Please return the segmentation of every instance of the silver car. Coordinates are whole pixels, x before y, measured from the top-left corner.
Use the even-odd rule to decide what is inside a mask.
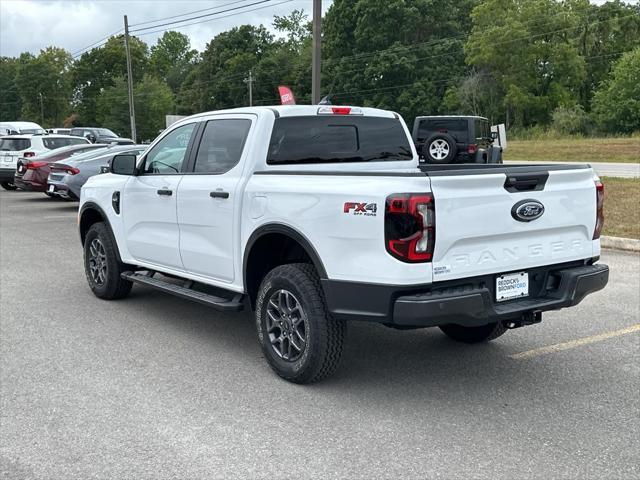
[[[98,151],[75,156],[74,157],[50,164],[51,173],[48,178],[47,192],[53,195],[69,199],[78,199],[80,196],[81,189],[88,179],[93,176],[101,173],[102,167],[110,164],[113,157],[117,154],[129,154],[140,155],[149,145],[114,145]]]

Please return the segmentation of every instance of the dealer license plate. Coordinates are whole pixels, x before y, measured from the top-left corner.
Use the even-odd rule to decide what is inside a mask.
[[[518,272],[520,273],[506,274],[497,276],[496,281],[496,301],[499,302],[528,296],[529,292],[529,280],[527,272]]]
[[[51,194],[52,193],[55,191],[55,186],[53,185],[49,185],[48,190]]]

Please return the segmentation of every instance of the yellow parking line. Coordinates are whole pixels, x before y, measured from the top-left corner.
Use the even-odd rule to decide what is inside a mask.
[[[566,350],[601,341],[615,337],[640,331],[640,323],[638,323],[622,329],[603,333],[601,334],[565,342],[538,348],[511,355],[508,356],[513,359],[524,359]]]

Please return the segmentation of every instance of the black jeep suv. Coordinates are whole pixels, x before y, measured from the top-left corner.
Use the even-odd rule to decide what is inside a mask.
[[[488,118],[473,116],[420,116],[415,119],[412,136],[414,143],[422,161],[434,164],[465,163],[502,163],[502,147],[493,144],[496,136],[491,133]]]

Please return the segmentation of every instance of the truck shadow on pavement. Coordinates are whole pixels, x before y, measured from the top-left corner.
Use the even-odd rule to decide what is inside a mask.
[[[508,357],[515,349],[509,338],[511,331],[492,343],[477,345],[459,344],[449,339],[436,328],[401,331],[388,328],[382,325],[359,322],[349,323],[343,358],[336,374],[320,383],[308,386],[293,385],[280,379],[269,369],[258,344],[252,312],[222,313],[200,305],[163,294],[147,288],[136,286],[126,302],[144,309],[146,321],[158,322],[183,341],[204,342],[211,355],[238,366],[233,373],[239,383],[256,381],[256,369],[265,383],[278,383],[284,389],[307,389],[342,395],[358,392],[362,395],[383,394],[393,397],[404,395],[403,403],[413,397],[415,401],[423,402],[430,398],[444,396],[446,401],[477,400],[483,403],[499,393],[507,398],[513,393],[519,395],[534,395],[542,389],[553,389],[556,381],[560,384],[567,381],[571,374],[567,369],[560,371],[534,371],[524,362],[518,362]]]

